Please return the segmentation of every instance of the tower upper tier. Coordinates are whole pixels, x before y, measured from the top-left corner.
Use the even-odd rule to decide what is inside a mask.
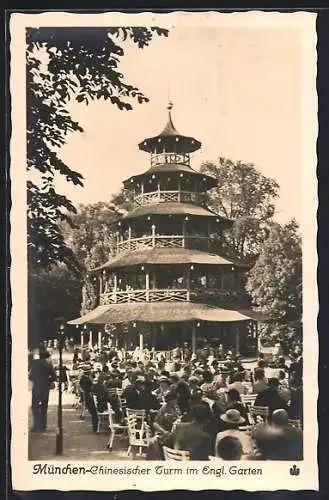
[[[201,143],[197,140],[195,138],[181,135],[176,129],[172,120],[171,112],[173,105],[170,101],[167,107],[168,111],[168,120],[166,126],[160,134],[156,136],[144,139],[139,145],[139,149],[154,154],[167,153],[188,154],[197,150],[201,147]]]
[[[124,185],[126,189],[135,191],[139,189],[150,192],[155,190],[160,191],[176,191],[180,185],[180,190],[198,192],[202,193],[218,185],[218,181],[214,177],[198,172],[190,166],[190,154],[201,148],[201,143],[193,137],[181,135],[174,126],[171,114],[173,103],[169,103],[168,108],[168,120],[166,125],[162,132],[156,136],[144,139],[139,145],[139,149],[150,153],[151,157],[151,167],[146,171],[129,178],[124,181]]]

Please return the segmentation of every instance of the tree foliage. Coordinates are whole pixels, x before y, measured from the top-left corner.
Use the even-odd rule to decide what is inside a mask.
[[[113,196],[112,201],[107,203],[103,202],[78,206],[76,214],[72,216],[73,227],[67,224],[62,229],[68,244],[72,250],[81,267],[83,280],[82,295],[81,314],[84,314],[96,307],[98,295],[98,283],[96,278],[91,271],[106,262],[115,254],[117,238],[117,222],[126,210],[122,206],[129,204],[122,191],[117,195]]]
[[[275,180],[263,176],[252,164],[239,161],[236,162],[220,157],[217,163],[206,162],[201,165],[200,171],[208,174],[218,179],[218,186],[209,191],[207,203],[210,207],[223,216],[234,221],[233,228],[224,232],[222,244],[227,254],[245,259],[253,257],[257,255],[266,236],[266,228],[271,221],[275,211],[274,199],[278,196],[279,186]]]
[[[56,328],[56,318],[62,317],[67,320],[78,316],[80,312],[81,298],[81,280],[76,277],[64,264],[59,266],[54,266],[48,270],[43,270],[39,269],[30,271],[28,278],[28,314],[29,336],[29,344],[32,346],[38,346],[40,339],[53,338],[57,335]]]
[[[302,251],[301,238],[297,222],[294,219],[282,226],[278,224],[273,226],[264,244],[260,255],[255,265],[249,273],[246,288],[252,298],[253,303],[259,310],[267,315],[272,324],[283,325],[293,324],[297,325],[301,323],[302,309]]]
[[[91,100],[100,99],[108,100],[122,110],[131,110],[133,102],[143,103],[149,100],[137,87],[127,82],[120,70],[120,60],[124,55],[124,50],[118,43],[129,40],[139,48],[147,47],[155,34],[167,36],[168,31],[157,27],[75,28],[28,28],[26,32],[27,96],[27,168],[41,175],[40,182],[29,180],[27,186],[28,220],[28,251],[29,263],[34,267],[49,268],[53,263],[63,262],[76,269],[80,266],[67,244],[59,227],[59,222],[65,221],[70,224],[70,214],[75,212],[75,208],[67,197],[57,192],[55,186],[55,175],[64,176],[68,182],[82,186],[83,179],[81,174],[73,170],[61,160],[59,150],[65,143],[69,133],[82,131],[81,125],[73,120],[67,108],[67,104],[71,99],[88,104]]]

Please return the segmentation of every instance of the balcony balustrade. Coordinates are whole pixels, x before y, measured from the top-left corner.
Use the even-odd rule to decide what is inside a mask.
[[[188,166],[190,166],[190,155],[186,153],[179,154],[175,153],[161,153],[157,154],[152,154],[151,157],[151,166],[153,167],[159,165],[168,164],[180,164]]]
[[[234,290],[197,288],[195,289],[132,289],[125,291],[113,290],[109,292],[100,294],[100,305],[120,304],[129,303],[158,302],[186,302],[191,300],[197,302],[210,297],[220,299],[236,299],[240,298],[241,294]]]
[[[117,243],[117,253],[140,250],[151,248],[186,248],[198,250],[210,250],[212,242],[208,237],[175,235],[161,235],[159,236],[153,235],[136,238],[127,239]]]
[[[191,203],[199,205],[203,205],[205,201],[205,194],[196,192],[177,190],[172,190],[168,191],[162,190],[156,190],[158,191],[147,192],[139,194],[134,197],[134,203],[135,207],[156,203],[163,202],[170,202]]]

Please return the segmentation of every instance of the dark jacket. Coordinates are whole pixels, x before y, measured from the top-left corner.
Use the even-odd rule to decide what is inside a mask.
[[[127,408],[136,409],[143,409],[147,411],[151,409],[158,409],[159,405],[154,395],[148,391],[143,390],[137,391],[136,386],[134,385],[129,385],[124,391],[123,396],[126,400]]]
[[[213,455],[213,450],[211,444],[211,437],[205,432],[195,423],[191,422],[192,423],[182,423],[177,425],[166,444],[167,446],[181,450],[189,451],[191,455],[191,460],[208,460],[209,455]]]
[[[51,362],[45,359],[36,359],[31,362],[31,365],[29,377],[33,383],[33,387],[34,391],[49,391],[52,383],[57,379],[56,374],[53,366]]]
[[[270,415],[272,414],[274,410],[279,409],[284,409],[288,411],[287,403],[284,400],[278,393],[276,389],[271,387],[266,389],[257,395],[254,406],[265,406],[269,407]]]

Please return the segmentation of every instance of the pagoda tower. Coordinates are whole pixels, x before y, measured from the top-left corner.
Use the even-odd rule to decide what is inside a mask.
[[[167,124],[160,134],[143,140],[138,147],[150,155],[150,167],[145,172],[133,176],[124,181],[124,187],[132,196],[134,207],[118,221],[116,255],[94,271],[99,283],[99,304],[93,311],[68,323],[78,325],[117,325],[119,333],[118,344],[125,348],[130,345],[166,350],[187,342],[194,352],[202,341],[217,342],[240,353],[245,354],[247,336],[255,338],[257,330],[257,319],[252,311],[247,310],[242,278],[248,268],[221,254],[220,236],[224,230],[230,228],[234,222],[215,213],[206,206],[206,192],[217,185],[217,179],[194,170],[191,166],[190,155],[201,147],[201,143],[193,137],[181,135],[174,126],[171,114],[173,105],[169,102]]]

